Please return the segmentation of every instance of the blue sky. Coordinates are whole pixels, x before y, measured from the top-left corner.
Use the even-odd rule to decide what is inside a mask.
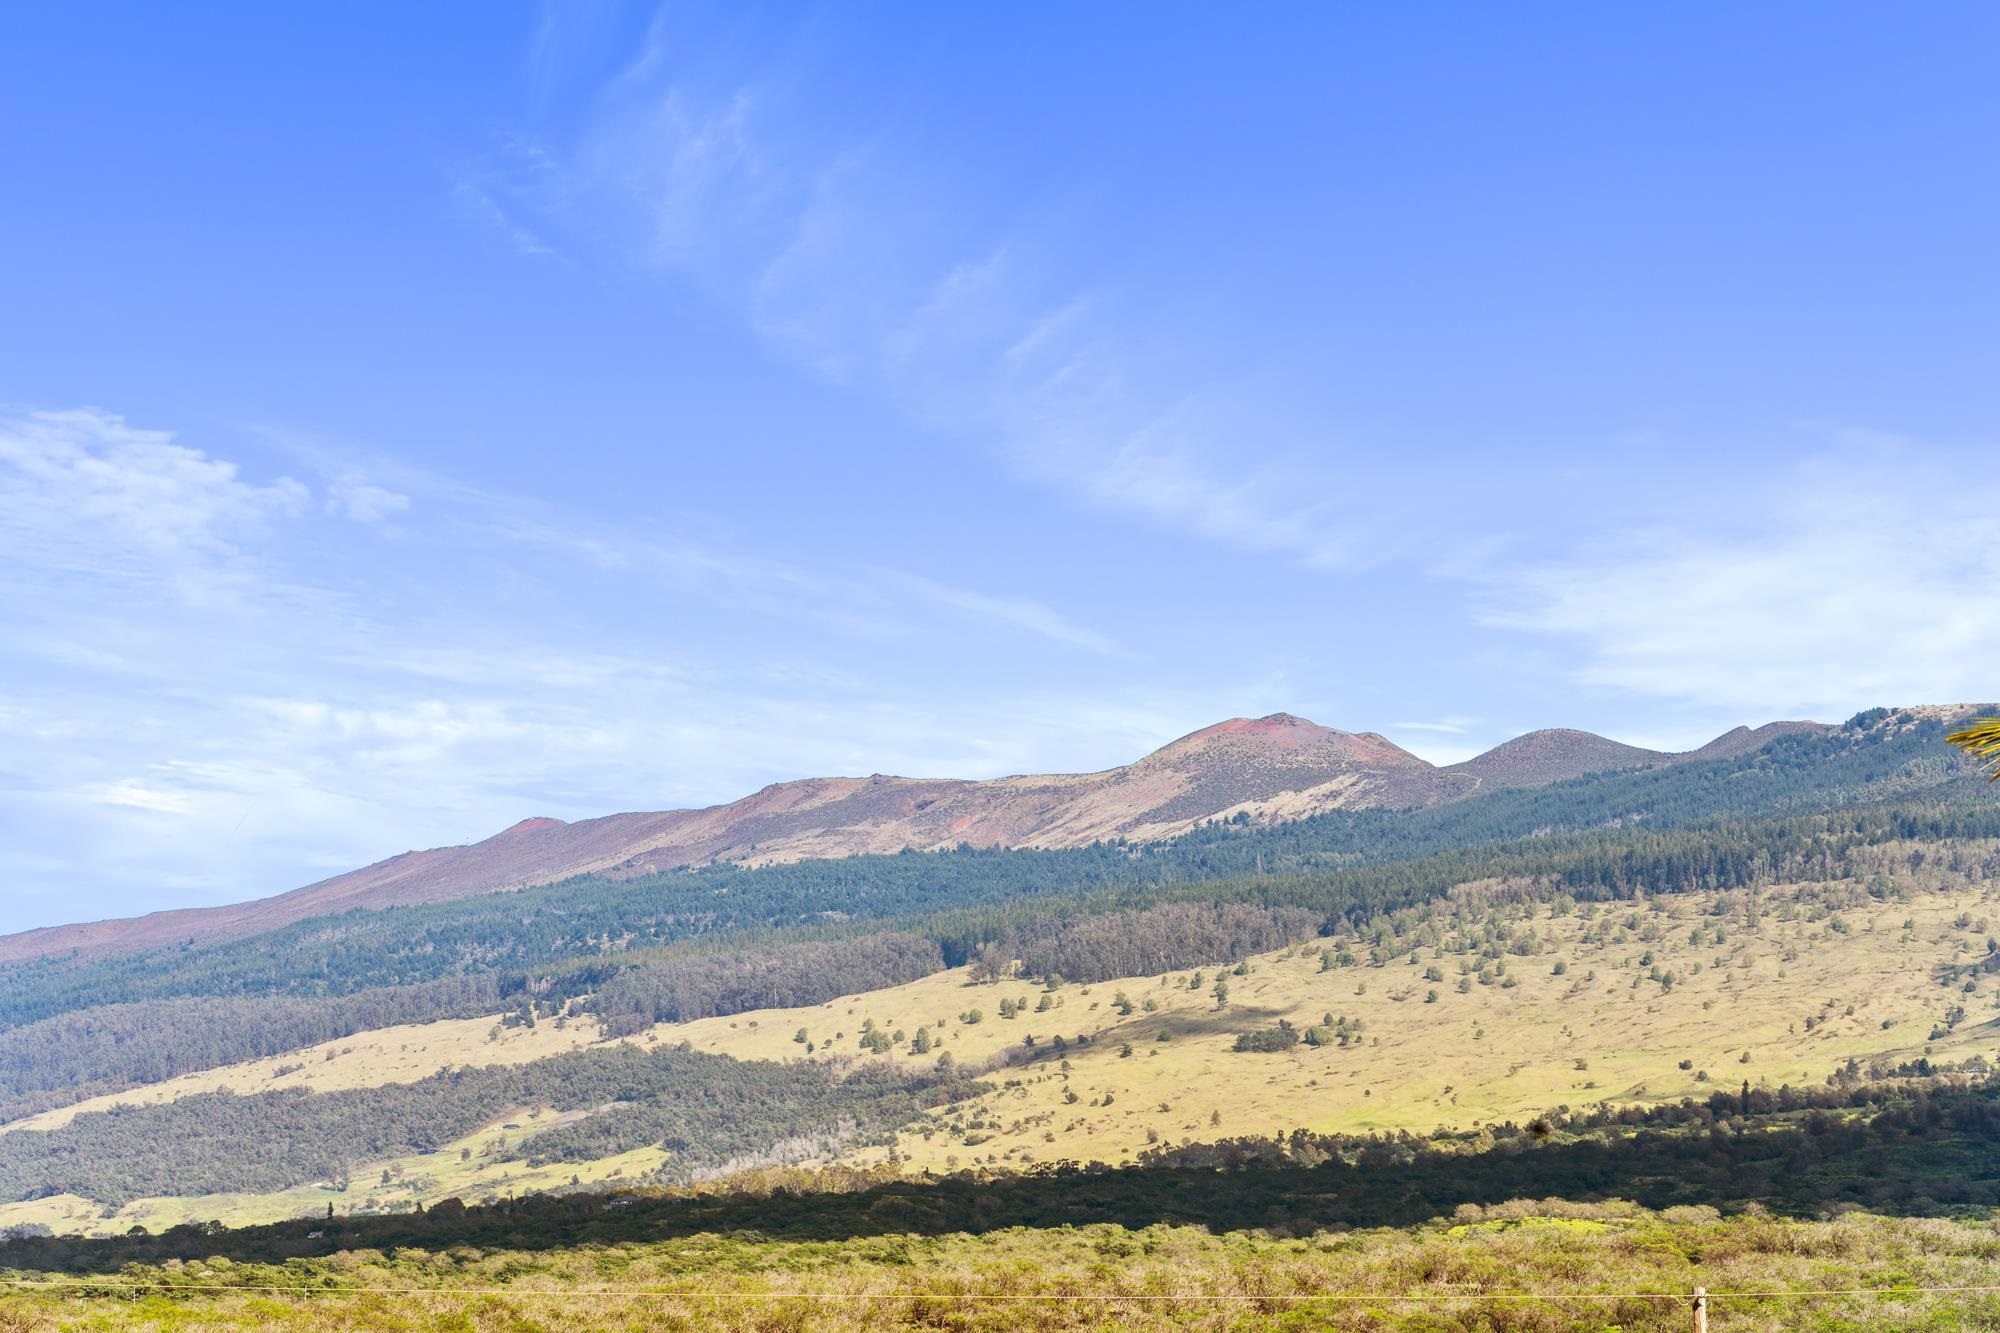
[[[881,772],[975,776],[1110,766],[1223,716],[1289,710],[1454,760],[1534,726],[1580,725],[1645,745],[1690,746],[1736,723],[1993,695],[2000,666],[2000,522],[1995,40],[1991,6],[668,5],[15,6],[0,21],[0,312],[0,929],[268,894],[407,848],[480,838],[518,818],[711,803],[796,775]]]

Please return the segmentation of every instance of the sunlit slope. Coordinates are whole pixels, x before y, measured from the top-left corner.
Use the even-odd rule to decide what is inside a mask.
[[[1314,939],[1231,966],[1052,988],[1026,978],[973,984],[965,968],[825,1004],[657,1026],[632,1040],[755,1060],[866,1060],[863,1033],[885,1033],[892,1061],[932,1063],[945,1053],[993,1090],[906,1127],[895,1148],[911,1169],[1129,1159],[1150,1144],[1292,1130],[1426,1130],[1523,1119],[1558,1106],[1677,1099],[1740,1086],[1819,1082],[1841,1065],[2000,1058],[1993,1000],[2000,973],[1984,969],[2000,919],[2000,888],[1915,871],[1872,886],[1850,881],[1738,893],[1659,896],[1642,903],[1510,902],[1506,886],[1472,887],[1422,927],[1418,947],[1377,966],[1370,951],[1397,952],[1415,939]],[[655,1150],[595,1163],[530,1166],[508,1148],[508,1127],[547,1125],[527,1106],[442,1151],[357,1167],[344,1190],[331,1181],[269,1195],[138,1200],[108,1216],[90,1201],[56,1198],[0,1207],[0,1227],[29,1220],[89,1231],[204,1217],[244,1222],[320,1209],[372,1209],[645,1177],[665,1158]],[[522,1062],[602,1041],[589,1019],[509,1029],[482,1019],[364,1033],[308,1052],[174,1081],[99,1102],[157,1100],[227,1086],[243,1093],[292,1084],[328,1090],[410,1081],[447,1066]],[[1280,1052],[1235,1051],[1243,1035],[1321,1028],[1330,1014],[1333,1027]]]
[[[1993,888],[1959,886],[1914,894],[1909,901],[1873,902],[1853,884],[1795,886],[1758,895],[1688,895],[1634,904],[1487,908],[1472,896],[1458,914],[1465,930],[1507,935],[1500,959],[1482,960],[1432,947],[1378,968],[1358,941],[1322,941],[1248,960],[1248,974],[1214,968],[1048,991],[1025,981],[970,986],[960,972],[830,1005],[702,1021],[674,1030],[699,1048],[746,1058],[784,1058],[798,1031],[847,1053],[864,1023],[912,1036],[922,1026],[963,1064],[1004,1051],[1032,1060],[990,1076],[1008,1085],[902,1136],[897,1150],[920,1168],[1128,1158],[1151,1143],[1305,1129],[1418,1131],[1528,1117],[1560,1105],[1669,1100],[1752,1084],[1819,1082],[1845,1061],[2000,1059],[1993,973],[1962,974],[1986,955],[2000,910]],[[1289,1023],[1302,1034],[1333,1016],[1332,1041],[1275,1052],[1238,1052],[1237,1038]],[[1016,1018],[999,1017],[1001,999],[1024,1002]],[[1356,958],[1322,971],[1325,954]]]

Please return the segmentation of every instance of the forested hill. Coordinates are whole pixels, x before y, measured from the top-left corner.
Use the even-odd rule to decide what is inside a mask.
[[[1493,873],[1575,874],[1583,864],[1623,864],[1625,876],[1671,881],[1678,865],[1733,858],[1745,865],[1779,845],[1819,836],[1909,836],[1925,827],[1984,837],[1997,815],[1976,770],[1946,745],[1938,719],[1874,710],[1835,730],[1782,736],[1752,753],[1671,767],[1592,775],[1544,787],[1504,790],[1445,806],[1409,811],[1336,811],[1282,824],[1215,823],[1170,842],[1042,851],[958,850],[811,861],[752,869],[725,866],[618,881],[588,877],[510,894],[312,919],[244,940],[102,960],[43,960],[0,968],[0,1026],[12,1027],[71,1011],[176,996],[327,996],[462,977],[495,976],[500,994],[521,990],[533,975],[584,991],[616,971],[634,951],[725,946],[736,939],[854,935],[894,925],[915,927],[939,940],[946,961],[960,961],[971,946],[1034,919],[1173,897],[1284,898],[1334,913],[1366,907],[1389,889],[1419,895]],[[1837,812],[1875,812],[1871,833],[1811,822]]]
[[[1172,1104],[1145,1080],[1179,1062],[1351,1044],[1392,1042],[1387,1063],[1327,1065],[1311,1097],[1354,1099],[1423,1041],[1448,1040],[1438,1015],[1491,1016],[1497,1050],[1584,1012],[1654,1023],[1645,1050],[1688,1043],[1680,1068],[1634,1067],[1610,1089],[1709,1077],[1673,1011],[1723,1002],[1818,1079],[1828,1021],[1869,1069],[1929,1057],[1925,1031],[1958,1059],[1985,1053],[1978,1004],[2000,963],[1982,886],[2000,870],[2000,803],[1933,714],[1878,713],[1707,761],[1594,775],[1412,811],[1334,811],[1291,823],[1211,822],[1175,840],[1032,852],[962,849],[568,882],[514,893],[316,918],[248,939],[115,958],[43,960],[0,969],[0,1192],[21,1207],[52,1180],[99,1206],[208,1192],[311,1193],[324,1173],[323,1144],[373,1107],[401,1108],[354,1151],[423,1172],[451,1169],[524,1106],[558,1117],[565,1147],[512,1166],[545,1189],[590,1171],[688,1172],[837,1142],[917,1151],[941,1131],[967,1149],[996,1133],[1036,1154],[1109,1150],[1075,1126],[1092,1106],[1119,1133],[1138,1133],[1127,1106]],[[939,1062],[966,1058],[968,1074],[1045,1057],[1110,1082],[1032,1114],[991,1102]],[[709,1157],[665,1145],[708,1112],[694,1091],[736,1079],[769,1111]],[[879,1058],[895,1069],[880,1086],[855,1083],[832,1125],[818,1063]],[[1552,1098],[1577,1095],[1588,1061],[1542,1031],[1541,1084]],[[706,1059],[644,1066],[591,1054],[625,1041]],[[1418,1125],[1453,1121],[1453,1087],[1419,1095]],[[1475,1022],[1452,1081],[1471,1078],[1487,1039]],[[971,1109],[926,1111],[932,1080]],[[1269,1112],[1259,1080],[1229,1114]],[[1031,1100],[1053,1072],[992,1094]],[[233,1137],[262,1172],[230,1174]],[[1477,1095],[1525,1096],[1526,1076]],[[770,1064],[745,1073],[707,1059]],[[1625,1061],[1616,1037],[1595,1054]],[[157,1149],[201,1141],[205,1154]]]

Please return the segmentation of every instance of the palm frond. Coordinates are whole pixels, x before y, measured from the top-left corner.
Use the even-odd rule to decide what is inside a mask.
[[[1947,736],[1948,742],[1965,750],[1990,770],[1989,781],[2000,781],[2000,718],[1981,718]]]

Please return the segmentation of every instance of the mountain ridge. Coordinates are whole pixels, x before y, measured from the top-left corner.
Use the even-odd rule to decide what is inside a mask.
[[[1569,728],[1529,732],[1462,763],[1436,767],[1374,732],[1347,732],[1283,712],[1259,718],[1232,718],[1189,733],[1129,764],[1092,773],[1021,775],[982,780],[886,776],[808,778],[772,784],[734,802],[693,810],[617,813],[574,822],[533,815],[478,843],[414,850],[271,897],[223,906],[171,910],[138,917],[50,927],[0,937],[0,964],[61,954],[108,955],[255,934],[313,916],[353,909],[422,904],[551,883],[585,874],[627,877],[722,861],[751,865],[964,845],[1028,848],[1077,847],[1100,841],[1159,841],[1220,817],[1276,822],[1341,808],[1413,808],[1460,800],[1486,790],[1541,785],[1606,770],[1727,757],[1822,723],[1786,722],[1736,728],[1699,749],[1677,754],[1648,750]]]

